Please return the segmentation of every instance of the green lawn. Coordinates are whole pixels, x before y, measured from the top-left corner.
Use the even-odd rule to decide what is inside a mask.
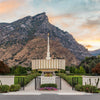
[[[100,90],[96,90],[98,91],[99,94],[100,92]]]

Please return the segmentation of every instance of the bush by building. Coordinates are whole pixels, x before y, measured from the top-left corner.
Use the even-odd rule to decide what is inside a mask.
[[[10,86],[10,90],[11,92],[14,91],[18,91],[21,87],[19,84],[15,84]]]
[[[40,88],[48,87],[52,87],[57,88],[57,84],[41,84]]]
[[[76,85],[75,88],[75,90],[80,91],[91,93],[97,93],[98,91],[97,87],[96,86],[86,85]]]
[[[0,93],[4,93],[9,92],[9,86],[7,85],[0,85]]]
[[[17,91],[22,87],[18,84],[16,85],[10,85],[12,86],[4,85],[0,85],[0,93],[5,93],[11,91],[12,92],[13,91]]]

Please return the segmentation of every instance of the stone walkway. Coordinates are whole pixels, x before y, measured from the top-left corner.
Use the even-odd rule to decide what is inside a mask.
[[[72,90],[72,88],[65,80],[61,79],[62,83],[62,87],[61,92],[72,93],[80,93],[78,91]]]
[[[20,91],[17,92],[34,92],[35,90],[35,80],[34,78],[31,82],[24,87],[24,91],[22,88]]]

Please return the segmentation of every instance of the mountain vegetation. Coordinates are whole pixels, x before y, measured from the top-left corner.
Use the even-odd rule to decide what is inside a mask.
[[[92,72],[96,74],[100,75],[100,63],[98,63],[93,69],[92,67]]]
[[[100,63],[100,56],[93,56],[91,57],[86,57],[85,60],[82,61],[79,66],[83,66],[85,69],[86,73],[92,73],[92,70],[96,65],[99,66],[96,64]]]

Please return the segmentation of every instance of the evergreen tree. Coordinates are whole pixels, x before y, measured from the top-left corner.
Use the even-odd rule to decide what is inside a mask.
[[[85,74],[86,73],[84,68],[81,66],[80,66],[79,70],[79,74]]]
[[[79,74],[79,71],[76,67],[75,70],[74,74],[75,72],[75,74]]]

